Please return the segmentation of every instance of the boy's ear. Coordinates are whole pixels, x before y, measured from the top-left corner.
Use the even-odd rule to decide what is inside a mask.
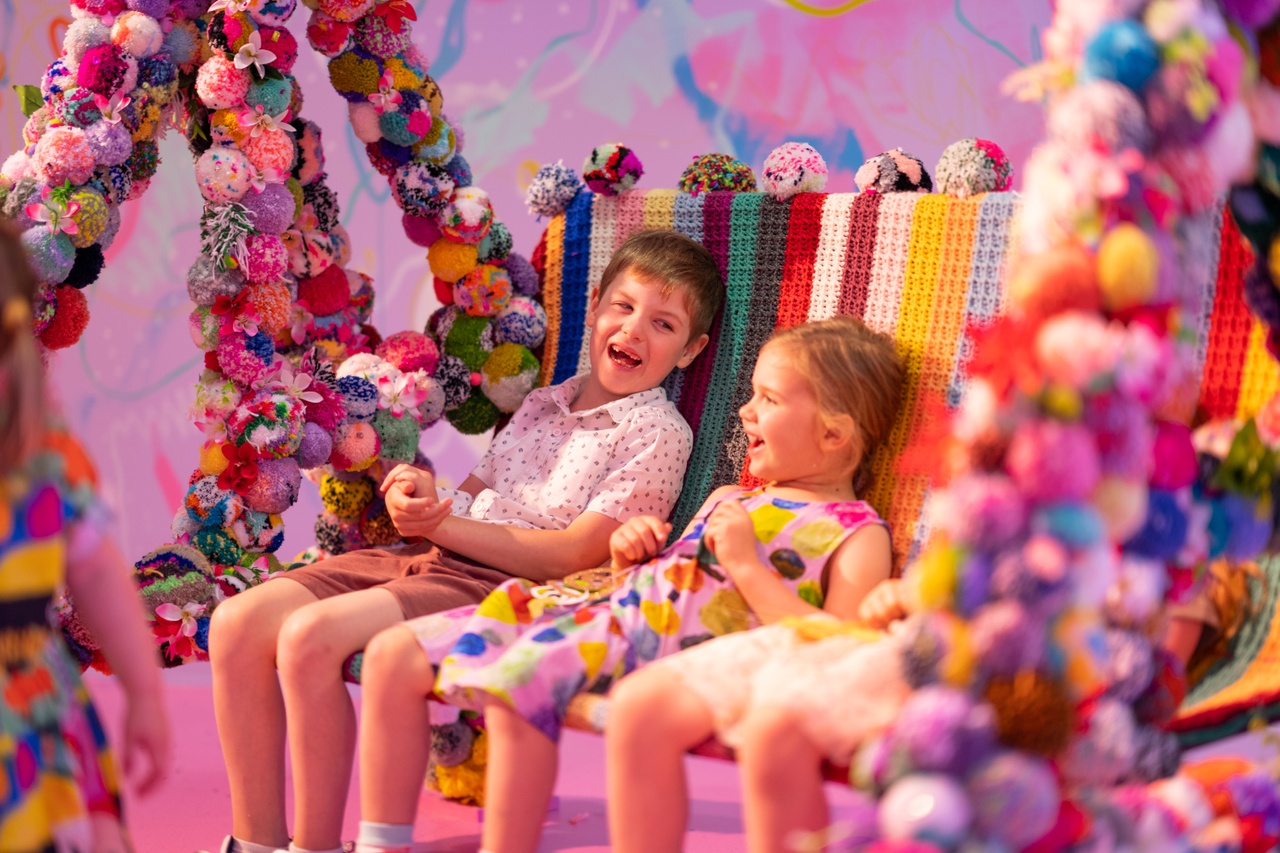
[[[705,348],[709,341],[709,335],[704,333],[697,338],[687,344],[681,357],[677,363],[677,367],[684,368],[688,366],[701,352]]]
[[[588,310],[586,316],[586,321],[588,326],[594,324],[599,306],[600,298],[600,288],[598,285],[592,289],[589,301]]]

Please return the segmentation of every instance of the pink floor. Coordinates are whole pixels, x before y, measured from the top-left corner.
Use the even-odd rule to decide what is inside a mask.
[[[174,769],[163,790],[146,799],[128,802],[130,824],[139,853],[189,853],[200,850],[214,851],[231,824],[227,781],[219,752],[210,696],[208,665],[192,665],[164,673],[171,719],[176,729]],[[568,731],[563,744],[557,810],[548,815],[540,851],[607,851],[609,847],[605,814],[603,739]],[[693,805],[687,851],[733,852],[745,849],[741,828],[737,772],[732,764],[707,759],[688,758]],[[480,826],[476,809],[455,805],[424,791],[421,801],[416,837],[431,853],[464,853],[478,848]],[[119,720],[120,696],[116,681],[90,673],[87,679],[108,729],[114,734]],[[345,820],[345,836],[353,839],[358,822],[357,780],[353,780]],[[831,785],[833,805],[838,806],[844,791]],[[251,709],[246,709],[244,725],[253,725]]]
[[[228,789],[214,726],[207,665],[193,665],[164,673],[170,713],[176,729],[174,770],[164,788],[146,800],[129,801],[130,822],[139,853],[190,853],[201,850],[215,851],[231,822]],[[547,816],[540,851],[605,851],[609,849],[604,800],[603,739],[568,731],[563,744],[557,810]],[[686,850],[731,853],[745,849],[741,828],[737,772],[732,764],[700,758],[688,758],[693,808]],[[477,849],[480,829],[476,809],[451,804],[425,791],[421,800],[416,838],[431,853],[468,853]],[[1196,750],[1190,758],[1235,754],[1261,760],[1272,757],[1273,750],[1262,743],[1263,732],[1254,732]],[[93,674],[86,677],[109,729],[114,734],[119,720],[120,696],[116,681]],[[358,821],[357,780],[353,780],[345,820],[345,837],[353,838]],[[829,797],[836,812],[848,789],[828,785]],[[246,709],[244,725],[253,725],[251,709]]]

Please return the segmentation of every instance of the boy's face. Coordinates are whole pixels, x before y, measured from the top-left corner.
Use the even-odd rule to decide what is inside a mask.
[[[600,392],[614,399],[658,387],[674,367],[686,367],[709,341],[706,333],[690,341],[691,321],[685,294],[678,289],[665,296],[658,285],[636,278],[630,270],[624,270],[602,294],[599,288],[593,295],[587,320],[592,324],[590,347],[591,380]]]

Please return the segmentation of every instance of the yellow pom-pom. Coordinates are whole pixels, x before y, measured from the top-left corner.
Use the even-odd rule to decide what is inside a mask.
[[[135,143],[149,140],[153,138],[159,126],[162,116],[162,110],[161,105],[158,101],[148,98],[143,104],[139,112],[139,123],[137,129],[132,133],[132,138]]]
[[[449,283],[454,283],[475,269],[478,263],[478,251],[476,246],[438,238],[428,250],[428,259],[431,270],[435,276]]]
[[[948,610],[952,608],[957,587],[961,554],[959,549],[945,543],[937,543],[926,551],[916,568],[917,587],[920,603],[926,609]]]
[[[440,88],[433,78],[426,76],[417,92],[427,101],[429,111],[434,118],[439,118],[442,113],[443,107],[443,95]]]
[[[487,763],[487,733],[482,731],[475,739],[470,757],[463,763],[454,767],[435,766],[436,785],[442,795],[452,800],[482,806],[484,805],[485,771]]]
[[[1268,252],[1268,266],[1273,283],[1280,287],[1280,234],[1273,239]]]
[[[326,476],[320,482],[320,494],[324,507],[338,517],[347,520],[356,520],[372,500],[374,492],[372,480],[365,478],[349,481],[340,480],[331,476]]]
[[[394,87],[399,90],[416,90],[423,84],[423,78],[407,66],[401,59],[393,57],[384,62],[384,73],[390,72],[392,76]]]
[[[200,469],[206,476],[218,476],[228,467],[229,461],[223,453],[221,444],[211,444],[201,447],[199,465]]]
[[[1058,384],[1052,384],[1045,389],[1041,399],[1041,404],[1046,413],[1059,420],[1070,421],[1078,420],[1081,416],[1083,411],[1083,405],[1081,397],[1077,390],[1069,386]]]
[[[84,248],[94,243],[99,239],[106,227],[109,219],[109,210],[107,204],[101,195],[94,191],[85,188],[72,193],[70,200],[80,207],[72,217],[78,227],[78,232],[69,236],[74,247]]]
[[[1131,223],[1122,223],[1110,231],[1103,239],[1097,254],[1097,269],[1099,285],[1105,306],[1113,312],[1147,304],[1155,296],[1160,259],[1159,253],[1153,242],[1138,226]]]
[[[224,135],[239,145],[243,144],[248,138],[248,134],[242,129],[235,111],[228,109],[216,111],[209,116],[211,129],[215,136]]]
[[[944,683],[960,688],[968,687],[973,681],[977,657],[973,648],[967,623],[957,617],[950,617],[946,641],[946,650],[938,665],[938,675]]]

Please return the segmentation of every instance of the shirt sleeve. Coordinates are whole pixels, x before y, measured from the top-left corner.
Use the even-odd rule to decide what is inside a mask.
[[[500,460],[512,447],[536,429],[543,406],[544,389],[534,389],[526,397],[504,429],[494,437],[480,460],[470,473],[479,479],[488,487],[492,487],[497,481],[497,472],[494,468],[508,469],[508,464]]]
[[[584,510],[603,514],[621,523],[641,515],[652,515],[665,519],[675,505],[681,491],[692,447],[691,433],[687,425],[674,413],[659,412],[651,416],[641,416],[635,420],[615,447],[610,462],[611,470],[592,493]]]

